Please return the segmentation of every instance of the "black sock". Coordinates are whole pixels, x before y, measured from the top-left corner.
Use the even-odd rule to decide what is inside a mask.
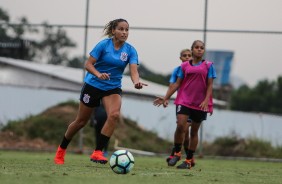
[[[184,146],[184,148],[186,155],[187,157],[188,155],[188,148],[185,148]]]
[[[64,137],[60,145],[60,146],[62,149],[66,149],[71,140],[67,140],[65,137],[64,135]]]
[[[181,148],[182,144],[179,144],[175,143],[174,146],[175,152],[177,153],[181,151]]]
[[[174,156],[175,151],[175,147],[173,147],[171,152],[170,156]]]
[[[186,159],[189,160],[193,158],[193,155],[195,151],[191,150],[188,149],[188,153]]]
[[[111,137],[106,136],[102,134],[101,134],[99,138],[98,143],[96,146],[96,149],[94,150],[101,150],[102,151],[108,143],[110,138]]]

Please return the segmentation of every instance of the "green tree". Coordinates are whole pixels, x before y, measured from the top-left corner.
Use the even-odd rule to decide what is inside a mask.
[[[75,47],[76,45],[68,36],[65,30],[61,27],[53,27],[48,25],[48,23],[43,23],[43,39],[39,40],[34,40],[26,39],[26,35],[39,35],[40,33],[38,29],[30,24],[27,18],[23,17],[18,19],[18,23],[14,24],[10,24],[10,17],[7,11],[6,11],[0,7],[0,22],[2,23],[0,27],[0,35],[1,41],[14,42],[20,42],[24,47],[24,57],[22,56],[21,58],[29,61],[40,60],[46,61],[47,63],[59,65],[57,64],[63,64],[67,65],[68,61],[71,60],[68,53],[69,49]],[[10,57],[19,58],[16,56],[11,54]]]
[[[282,100],[281,96],[282,92],[282,76],[279,76],[276,83],[276,86],[274,94],[274,100],[275,98],[274,102],[275,104],[273,108],[272,106],[272,112],[275,113],[282,114]]]
[[[31,26],[27,18],[25,17],[21,17],[19,20],[19,24],[15,26],[10,27],[13,29],[14,37],[14,38],[19,39],[24,39],[24,34],[27,33],[38,33],[38,29],[34,28],[36,27]]]
[[[84,66],[84,62],[85,58],[81,57],[75,57],[71,59],[70,59],[68,63],[67,62],[67,66],[74,68],[83,68]]]
[[[232,92],[230,104],[230,108],[234,110],[240,110],[245,111],[251,107],[248,107],[248,102],[247,104],[243,103],[247,101],[249,97],[250,89],[247,85],[242,85],[240,88]]]
[[[156,73],[155,73],[151,71],[143,64],[139,66],[138,69],[140,77],[149,81],[151,81],[159,84],[166,85],[166,86],[170,84],[169,83],[170,74],[168,75],[164,75]],[[126,73],[127,75],[129,74],[127,73]]]
[[[269,113],[282,114],[282,102],[281,98],[282,90],[282,76],[278,77],[277,81],[273,81],[271,82],[267,80],[263,80],[258,82],[254,88],[249,88],[248,86],[244,85],[242,86],[238,89],[234,91],[233,92],[231,96],[230,108],[233,110],[247,111],[252,112],[265,112]]]
[[[72,48],[76,46],[76,44],[68,37],[66,32],[63,28],[59,27],[57,27],[49,26],[48,23],[44,23],[44,27],[43,34],[44,36],[43,40],[38,43],[38,48],[40,49],[39,54],[40,52],[41,57],[47,58],[47,62],[50,64],[54,64],[56,65],[61,64],[65,64],[62,62],[68,62],[66,61],[70,60],[68,54],[68,48]]]
[[[8,24],[6,23],[9,23],[10,18],[7,12],[0,7],[0,24],[1,22],[0,31],[0,37],[1,39],[6,38],[8,38],[7,32],[9,28]]]
[[[27,18],[23,17],[19,19],[19,24],[15,25],[11,25],[9,21],[10,21],[10,17],[8,13],[3,9],[0,6],[0,20],[1,24],[0,29],[0,38],[1,42],[5,43],[13,43],[18,45],[17,47],[13,47],[9,48],[5,47],[1,47],[1,56],[17,58],[28,60],[30,60],[35,57],[35,51],[34,47],[35,43],[31,40],[25,40],[23,37],[26,32],[32,33],[36,33],[37,29],[33,28],[28,22]]]
[[[270,82],[267,80],[261,80],[263,81],[259,81],[258,83],[252,91],[252,98],[256,100],[252,102],[256,103],[255,107],[253,109],[254,111],[265,112],[271,112],[271,108],[268,107],[272,107],[275,105],[274,102],[274,94],[275,86],[276,86],[275,82]]]

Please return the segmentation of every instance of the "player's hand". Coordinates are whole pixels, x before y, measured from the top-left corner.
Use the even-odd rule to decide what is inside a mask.
[[[158,108],[161,104],[162,106],[164,102],[164,98],[159,96],[157,96],[155,100],[154,99],[153,104],[154,106],[158,106]]]
[[[111,73],[100,73],[97,77],[102,80],[110,80],[110,77]]]
[[[156,106],[160,107],[158,106],[163,105],[164,109],[165,108],[168,106],[169,100],[165,100],[164,97],[157,96],[155,100],[153,101],[153,105]]]
[[[137,89],[141,89],[144,87],[142,86],[147,86],[149,85],[141,82],[136,82],[138,83],[134,83],[134,87]]]
[[[205,111],[206,113],[208,110],[208,100],[205,100],[200,104],[199,108],[200,106],[201,110]]]
[[[165,100],[163,104],[164,109],[165,108],[168,107],[169,101],[170,100]]]

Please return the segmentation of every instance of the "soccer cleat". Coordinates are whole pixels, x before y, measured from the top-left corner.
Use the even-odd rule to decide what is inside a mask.
[[[99,150],[95,150],[90,157],[90,160],[96,163],[105,164],[109,161],[106,159],[108,158],[104,157],[103,152]]]
[[[66,153],[66,149],[64,149],[59,146],[56,153],[54,160],[54,163],[57,164],[61,165],[64,164],[64,157]]]
[[[175,166],[175,165],[181,158],[181,152],[176,153],[176,151],[174,155],[170,160],[169,159],[168,166]]]
[[[192,163],[192,159],[188,160],[187,158],[186,160],[181,163],[181,164],[177,166],[177,169],[191,169],[192,166],[191,161]]]
[[[167,163],[174,157],[170,155],[170,156],[166,158],[166,161]]]

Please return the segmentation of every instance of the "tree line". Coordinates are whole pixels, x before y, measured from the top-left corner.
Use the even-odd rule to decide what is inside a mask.
[[[25,56],[27,61],[38,61],[45,60],[47,64],[63,65],[76,68],[83,68],[84,56],[69,57],[69,50],[76,47],[76,43],[68,36],[66,31],[61,27],[56,27],[50,26],[47,22],[43,22],[43,28],[39,29],[30,25],[27,18],[23,17],[18,19],[19,23],[16,25],[10,25],[10,17],[8,13],[0,7],[0,20],[1,24],[0,29],[0,40],[15,40],[19,39],[23,40],[26,39],[26,35],[36,35],[37,37],[42,36],[42,38],[38,40],[28,38],[31,43]],[[262,80],[257,83],[255,87],[251,88],[246,85],[241,86],[237,89],[232,90],[232,92],[228,108],[232,110],[236,110],[250,112],[261,112],[278,114],[282,115],[282,76],[280,76],[274,81]],[[164,75],[151,72],[146,66],[142,65],[139,68],[139,72],[141,77],[147,80],[167,86],[169,83],[170,74]]]
[[[282,115],[282,76],[278,76],[278,77],[275,81],[263,80],[259,81],[253,88],[251,88],[246,85],[244,85],[233,91],[231,96],[230,105],[230,109],[250,112],[260,112],[271,113],[275,114]]]

